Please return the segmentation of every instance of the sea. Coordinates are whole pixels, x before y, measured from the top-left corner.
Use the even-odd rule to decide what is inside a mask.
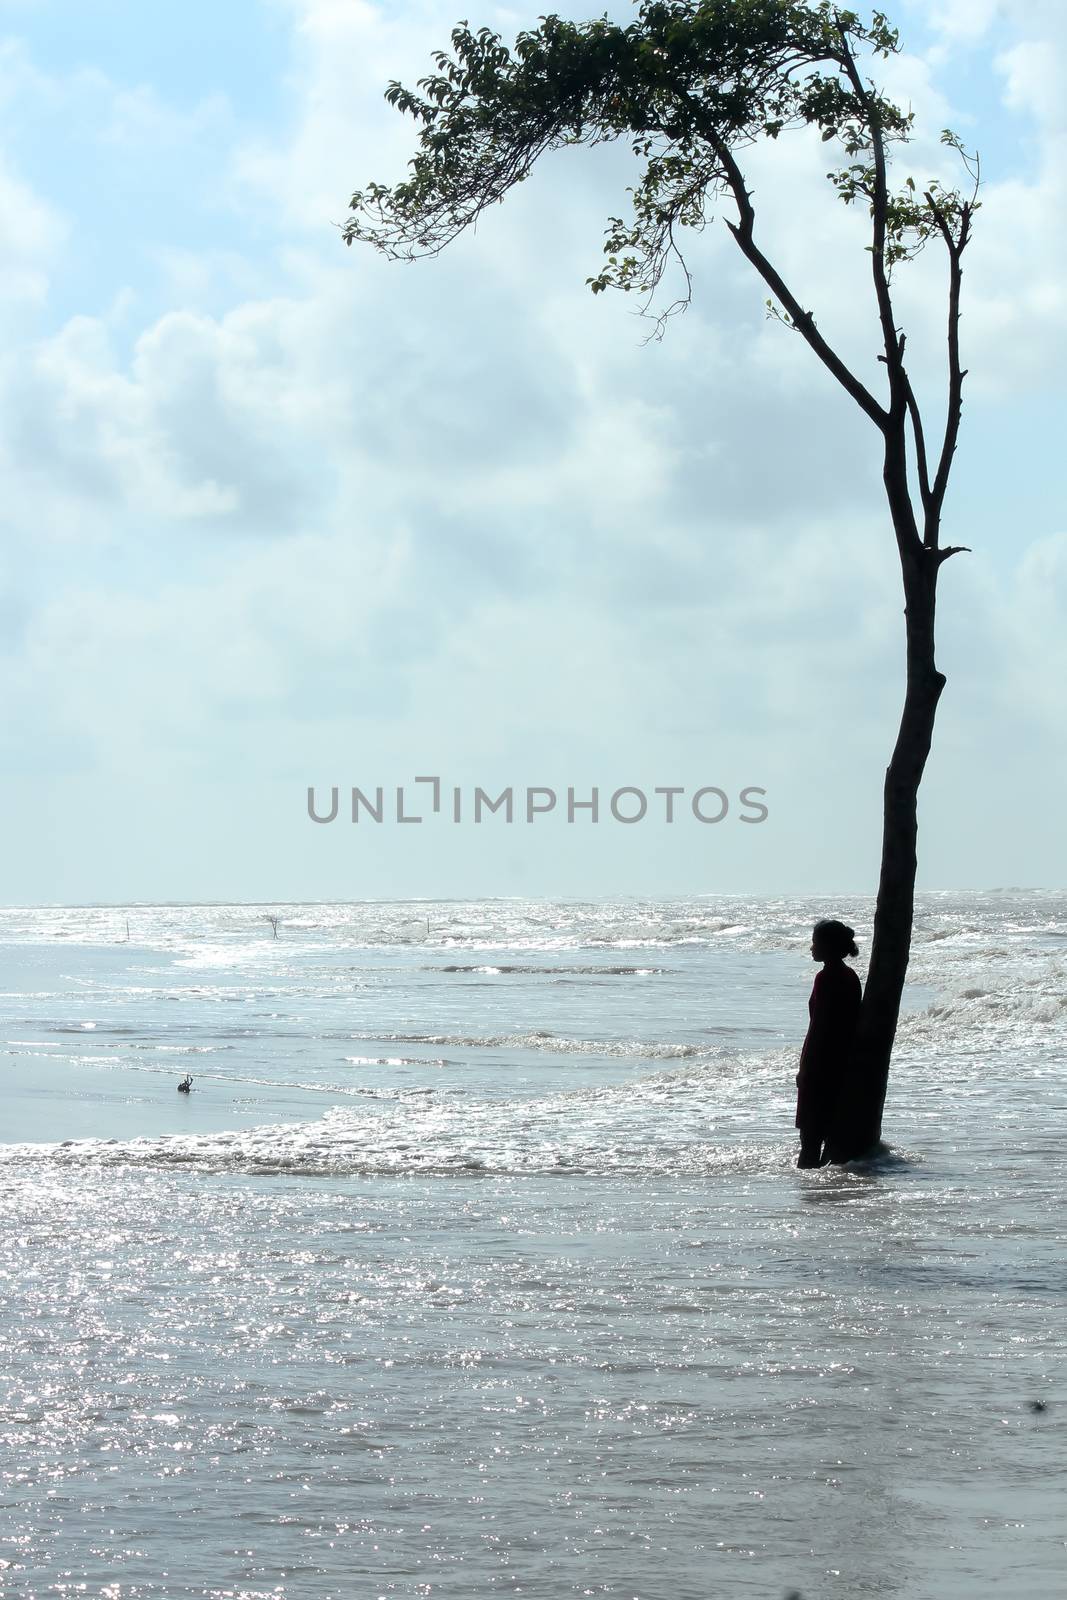
[[[856,927],[863,975],[873,905],[862,898],[521,899],[297,905],[191,904],[0,908],[0,1586],[5,1596],[180,1600],[373,1600],[377,1597],[843,1600],[1061,1600],[1067,1589],[1065,1310],[1067,1306],[1067,891],[923,892],[877,1161],[798,1171],[794,1078],[813,976],[811,923],[832,914]]]

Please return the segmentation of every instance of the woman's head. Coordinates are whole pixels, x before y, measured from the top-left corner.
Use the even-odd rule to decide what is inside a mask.
[[[812,955],[815,960],[824,961],[834,959],[843,959],[847,956],[857,957],[858,952],[853,929],[835,919],[822,919],[814,925],[812,940]]]

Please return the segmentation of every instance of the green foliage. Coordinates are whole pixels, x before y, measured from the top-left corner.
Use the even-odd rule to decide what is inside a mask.
[[[888,279],[896,263],[913,259],[930,239],[943,234],[946,224],[954,238],[958,238],[965,218],[979,208],[975,197],[966,202],[959,191],[947,189],[937,178],[930,179],[920,195],[913,178],[909,176],[898,193],[886,191],[882,205],[885,224],[884,261]],[[845,204],[852,204],[858,199],[866,200],[873,218],[879,205],[877,169],[872,160],[851,163],[826,175]],[[941,135],[941,142],[958,153],[977,190],[979,176],[977,158],[968,154],[958,136],[946,128]],[[863,146],[850,139],[845,153],[858,155]],[[909,113],[907,121],[910,129],[913,115]]]
[[[887,286],[895,265],[913,258],[938,233],[951,249],[962,249],[975,203],[931,180],[921,192],[910,177],[893,193],[886,176],[893,149],[909,140],[913,117],[861,76],[861,60],[888,57],[899,50],[898,34],[878,10],[867,21],[827,0],[643,0],[631,25],[619,26],[604,16],[580,25],[550,14],[508,47],[494,31],[461,23],[451,32],[451,51],[434,53],[434,70],[412,90],[391,82],[385,98],[419,125],[419,144],[405,180],[390,187],[373,182],[353,195],[345,242],[366,241],[393,260],[437,253],[528,174],[540,155],[553,148],[628,139],[643,168],[630,193],[632,216],[608,220],[602,269],[586,280],[594,294],[611,287],[653,296],[673,255],[690,279],[679,246],[680,232],[701,230],[723,197],[737,204],[742,231],[751,225],[751,206],[737,158],[752,143],[808,127],[841,148],[846,161],[826,175],[844,204],[866,203],[873,220],[871,251]],[[977,190],[977,166],[947,130],[943,140],[962,158]],[[663,315],[688,304],[689,292]]]

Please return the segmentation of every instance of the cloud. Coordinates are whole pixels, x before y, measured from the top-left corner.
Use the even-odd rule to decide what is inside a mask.
[[[997,58],[997,66],[1004,79],[1004,102],[1012,111],[1032,116],[1044,125],[1057,124],[1063,118],[1063,99],[1056,55],[1047,43],[1028,40],[1016,45]]]
[[[1004,0],[937,0],[929,10],[929,22],[932,27],[951,41],[971,43],[978,41],[987,33],[1004,8]]]
[[[343,246],[332,228],[357,182],[403,170],[413,130],[379,101],[388,77],[417,77],[453,18],[442,2],[406,8],[278,0],[293,25],[291,125],[266,139],[210,105],[184,122],[153,86],[127,90],[99,72],[98,123],[110,138],[176,153],[191,139],[202,157],[192,178],[228,223],[268,218],[269,230],[197,245],[178,229],[128,232],[129,279],[108,282],[109,303],[24,331],[0,374],[8,512],[22,557],[0,598],[15,631],[1,666],[11,769],[96,774],[104,784],[170,770],[178,808],[186,785],[218,777],[244,785],[402,778],[413,760],[520,783],[546,771],[733,774],[740,782],[775,778],[785,820],[766,880],[784,882],[797,843],[867,868],[903,686],[902,601],[893,538],[882,507],[878,437],[796,336],[764,318],[765,292],[719,224],[694,244],[695,305],[652,346],[624,300],[587,294],[603,224],[630,179],[626,151],[563,152],[441,260],[405,270]],[[947,567],[941,616],[949,685],[931,771],[930,805],[976,779],[992,741],[1009,742],[1019,772],[1039,761],[1063,714],[1046,640],[1057,632],[1067,563],[1061,534],[1041,526],[1027,549],[1003,549],[999,530],[979,527],[972,541],[988,552]],[[990,183],[968,267],[965,329],[974,387],[995,423],[997,405],[1048,382],[1062,356],[1062,295],[1053,273],[1062,213],[1053,105],[1030,34],[1002,54],[1009,109],[1037,120],[1044,156],[1034,170]],[[862,222],[825,193],[826,147],[802,136],[751,158],[760,227],[802,298],[872,385],[881,381]],[[932,255],[900,289],[917,373],[937,396],[944,335],[943,265]],[[51,200],[11,173],[29,302],[45,306],[58,219]],[[908,152],[920,173],[945,160],[935,135],[954,110],[933,63],[913,55],[893,63],[894,84],[930,131]],[[829,786],[847,797],[838,839],[823,836]],[[967,829],[971,868],[984,872],[985,848]],[[150,305],[142,262],[161,270]]]
[[[3,271],[0,275],[0,315],[5,318],[22,316],[27,308],[32,310],[43,306],[48,296],[49,270],[66,240],[68,229],[60,213],[37,194],[0,158],[0,258],[3,262]]]

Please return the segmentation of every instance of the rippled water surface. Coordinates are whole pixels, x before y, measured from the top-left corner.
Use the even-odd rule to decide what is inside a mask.
[[[1067,1288],[1063,1231],[1067,895],[925,895],[885,1121],[891,1154],[870,1167],[796,1171],[792,1081],[813,969],[807,951],[812,917],[840,910],[864,933],[870,907],[779,900],[654,903],[131,908],[95,908],[0,911],[5,1126],[0,1147],[0,1583],[10,1595],[135,1597],[594,1596],[664,1600],[733,1596],[973,1598],[1010,1583],[1020,1600],[1052,1600],[1065,1592],[1063,1317]],[[275,942],[263,912],[282,915]]]

